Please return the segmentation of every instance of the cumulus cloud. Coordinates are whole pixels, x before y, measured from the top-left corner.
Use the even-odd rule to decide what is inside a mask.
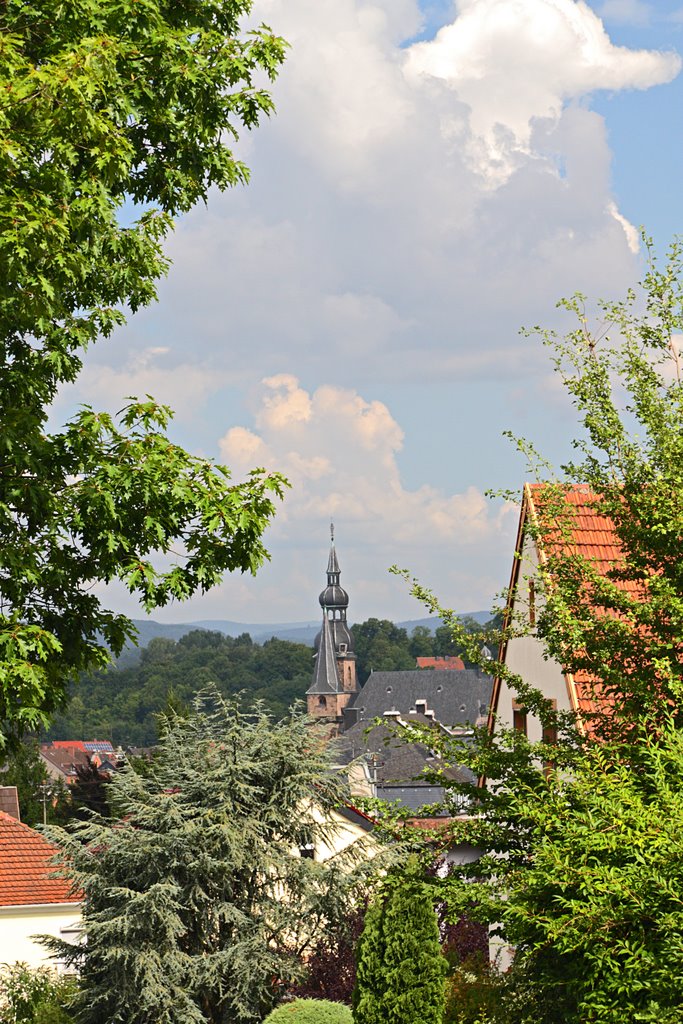
[[[433,40],[412,45],[406,56],[408,74],[433,78],[446,83],[469,108],[474,145],[470,149],[481,175],[495,175],[494,180],[513,171],[520,161],[513,159],[516,151],[529,152],[534,120],[540,118],[559,119],[566,103],[599,89],[648,88],[671,80],[681,68],[678,55],[614,46],[598,16],[580,0],[458,0],[456,21],[442,28]]]
[[[446,600],[472,607],[503,587],[509,570],[509,542],[498,541],[497,522],[478,487],[509,480],[501,430],[525,433],[530,415],[550,442],[568,430],[548,396],[548,363],[543,351],[519,340],[521,325],[558,326],[557,299],[578,289],[591,296],[617,297],[640,276],[637,235],[612,194],[612,158],[604,117],[589,108],[592,92],[649,88],[678,74],[677,55],[615,46],[597,14],[580,0],[459,0],[434,38],[410,44],[423,31],[423,4],[409,0],[255,0],[253,13],[291,41],[289,59],[273,89],[278,113],[239,145],[253,173],[249,188],[218,196],[180,221],[169,249],[174,263],[158,307],[138,314],[120,337],[117,365],[93,367],[85,382],[88,398],[148,391],[206,425],[191,438],[209,452],[222,434],[222,456],[240,468],[261,464],[286,470],[296,486],[272,532],[275,559],[253,591],[247,590],[263,609],[301,601],[314,584],[309,572],[322,519],[342,515],[355,537],[348,550],[367,615],[391,613],[384,566],[403,559],[420,571],[420,550],[428,551],[421,576],[437,583]],[[403,439],[402,423],[421,430],[422,449],[440,453],[423,472],[420,445]],[[605,0],[606,17],[639,13],[638,0]],[[431,427],[439,402],[454,414],[446,429]],[[234,592],[230,581],[214,598],[214,610]],[[230,406],[240,388],[247,395],[237,413]],[[265,379],[250,413],[248,395]]]
[[[149,346],[152,334],[181,349],[196,345],[198,361],[218,367],[245,384],[286,367],[304,380],[333,380],[351,388],[363,380],[387,381],[488,379],[489,367],[509,363],[519,325],[553,318],[556,299],[574,289],[601,295],[620,294],[638,275],[633,229],[617,207],[611,189],[611,155],[603,118],[586,108],[585,96],[598,89],[644,88],[672,78],[679,66],[678,56],[614,46],[591,8],[571,0],[468,0],[457,5],[452,21],[430,41],[404,45],[420,26],[421,10],[415,0],[257,0],[254,12],[291,40],[291,53],[275,89],[278,114],[244,144],[253,175],[249,189],[213,198],[209,206],[182,219],[170,248],[175,264],[159,308],[139,315],[125,337],[132,346]],[[524,371],[532,379],[537,371],[528,361]]]
[[[385,614],[374,601],[393,592],[392,600],[402,605],[406,615],[419,616],[420,609],[411,606],[406,593],[397,597],[397,583],[385,572],[391,563],[407,564],[440,590],[445,600],[470,608],[489,605],[495,587],[493,580],[495,559],[513,540],[514,517],[507,506],[493,505],[476,487],[469,486],[461,493],[449,494],[434,486],[407,487],[403,481],[398,460],[403,446],[403,431],[388,408],[382,401],[368,400],[353,390],[325,384],[308,393],[292,375],[284,374],[264,380],[254,419],[257,429],[242,426],[230,428],[220,441],[220,453],[238,478],[253,467],[255,460],[270,469],[278,469],[287,475],[293,485],[271,534],[277,551],[277,574],[286,581],[295,563],[302,574],[301,548],[312,543],[324,550],[327,522],[334,518],[346,565],[348,585],[362,601],[355,615]],[[321,576],[321,560],[311,557],[303,573],[310,596],[314,596]],[[306,594],[297,594],[295,601],[300,606]],[[481,550],[488,549],[488,555],[482,560]],[[284,592],[293,600],[288,584]],[[478,579],[473,566],[478,563]]]

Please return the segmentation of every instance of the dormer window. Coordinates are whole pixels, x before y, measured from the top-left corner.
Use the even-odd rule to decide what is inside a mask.
[[[340,654],[346,654],[347,652],[347,644],[345,643],[340,643],[339,646],[339,650]]]

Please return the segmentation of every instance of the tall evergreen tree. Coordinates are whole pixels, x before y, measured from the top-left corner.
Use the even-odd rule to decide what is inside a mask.
[[[441,950],[439,930],[430,887],[421,878],[416,865],[411,865],[405,875],[390,877],[385,884],[383,891],[367,913],[364,930],[357,950],[357,978],[354,996],[354,1021],[358,1024],[441,1024],[445,1002],[445,978],[447,964]]]
[[[331,773],[328,755],[305,718],[295,716],[274,726],[262,712],[247,714],[212,690],[197,700],[192,716],[169,721],[162,733],[158,754],[143,774],[129,764],[112,778],[108,795],[119,819],[97,818],[49,833],[61,848],[64,866],[84,895],[83,914],[87,942],[77,950],[51,943],[79,967],[82,993],[79,1022],[92,1024],[256,1024],[274,1006],[283,987],[303,975],[302,959],[328,922],[337,923],[373,867],[363,851],[336,856],[325,862],[300,856],[300,849],[331,839],[330,813],[344,798],[343,784]]]

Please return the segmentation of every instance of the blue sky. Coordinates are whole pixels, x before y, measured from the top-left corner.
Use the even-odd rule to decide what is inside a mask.
[[[259,621],[314,620],[326,557],[328,522],[333,516],[351,617],[418,617],[423,613],[386,569],[395,562],[408,567],[452,607],[467,611],[488,607],[509,576],[517,511],[484,498],[486,488],[521,488],[526,468],[501,434],[506,428],[532,439],[557,463],[568,453],[575,420],[541,345],[518,334],[523,325],[567,326],[554,307],[557,299],[578,289],[594,297],[618,297],[642,275],[636,230],[643,224],[662,249],[683,226],[681,176],[683,149],[683,1],[465,0],[419,4],[412,0],[255,0],[255,12],[292,42],[289,60],[275,88],[278,115],[238,144],[253,173],[250,187],[219,196],[180,221],[169,247],[174,264],[156,307],[138,314],[113,340],[92,350],[79,384],[63,395],[55,414],[62,416],[79,400],[116,410],[125,395],[149,392],[176,408],[175,437],[194,450],[227,461],[238,478],[255,463],[284,470],[294,486],[269,535],[272,563],[256,578],[230,578],[209,596],[158,613],[166,621],[213,618]],[[118,608],[136,612],[127,596],[114,589],[109,597]]]

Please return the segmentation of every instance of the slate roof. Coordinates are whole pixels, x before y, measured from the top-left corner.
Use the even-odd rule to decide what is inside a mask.
[[[369,730],[366,723],[359,723],[346,731],[337,742],[339,751],[347,754],[349,760],[363,752],[375,755],[374,763],[377,783],[384,785],[395,785],[408,782],[416,783],[416,777],[422,774],[425,767],[433,767],[436,762],[426,744],[408,743],[395,736],[389,727],[381,724]],[[451,779],[470,780],[470,775],[463,769],[448,769],[445,774]],[[411,716],[409,721],[417,721],[424,725],[427,720],[420,716]],[[421,785],[434,785],[430,782],[420,780]]]
[[[51,863],[57,850],[41,834],[0,810],[0,907],[36,904],[80,903],[80,896],[71,892],[71,884],[68,879],[52,877],[55,869]]]
[[[398,710],[406,717],[414,707],[417,700],[424,699],[438,721],[449,726],[472,724],[487,714],[491,698],[493,679],[476,668],[451,671],[432,669],[416,669],[403,671],[380,671],[372,673],[358,694],[354,697],[349,706],[358,710],[360,721],[366,723],[390,710]]]
[[[328,618],[324,613],[320,643],[315,659],[314,677],[311,685],[307,691],[308,695],[321,694],[333,694],[339,692],[341,688],[337,665],[335,649]]]
[[[424,777],[424,770],[440,766],[430,750],[425,744],[404,742],[388,725],[381,724],[369,730],[366,723],[357,723],[335,740],[336,761],[344,764],[364,754],[372,780],[376,787],[376,796],[389,801],[399,800],[401,805],[417,810],[422,806],[444,800],[444,788]],[[475,776],[466,769],[453,767],[443,771],[447,778],[464,782],[475,782]],[[407,721],[428,724],[434,723],[420,715],[411,715]]]

